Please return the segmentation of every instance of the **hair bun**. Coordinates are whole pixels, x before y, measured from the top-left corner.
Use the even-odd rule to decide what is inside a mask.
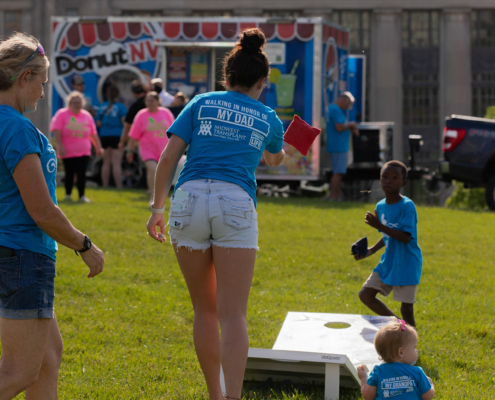
[[[242,50],[251,53],[255,53],[260,52],[265,45],[266,44],[266,40],[265,36],[261,30],[257,28],[250,28],[243,31],[239,40],[239,44]]]

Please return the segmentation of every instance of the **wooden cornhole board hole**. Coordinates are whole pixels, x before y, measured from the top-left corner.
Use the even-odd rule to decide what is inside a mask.
[[[289,312],[275,343],[272,349],[249,349],[248,358],[244,380],[264,381],[271,377],[274,381],[290,380],[295,383],[324,383],[325,400],[338,400],[340,387],[360,387],[356,367],[362,364],[366,365],[370,371],[380,361],[374,347],[373,341],[377,331],[383,326],[396,318],[362,315],[317,313]],[[225,393],[223,370],[221,379],[222,387]]]

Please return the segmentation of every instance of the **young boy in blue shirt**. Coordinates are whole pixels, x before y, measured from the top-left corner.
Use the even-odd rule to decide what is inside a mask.
[[[367,212],[365,218],[365,223],[381,232],[383,236],[376,244],[368,249],[366,256],[355,255],[355,260],[360,260],[373,254],[382,248],[387,247],[379,263],[375,268],[359,293],[360,300],[373,311],[379,315],[386,316],[396,316],[381,300],[376,297],[379,292],[385,297],[393,290],[393,299],[402,303],[401,312],[403,319],[410,325],[415,327],[414,310],[413,306],[422,271],[422,254],[417,241],[417,224],[418,220],[415,206],[412,200],[400,194],[401,188],[405,186],[407,177],[407,168],[402,162],[394,160],[386,163],[382,168],[380,182],[386,198],[377,203],[375,213]]]

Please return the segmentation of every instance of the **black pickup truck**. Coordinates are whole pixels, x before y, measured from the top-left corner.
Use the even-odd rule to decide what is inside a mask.
[[[448,181],[455,180],[464,183],[466,187],[484,187],[486,191],[486,200],[490,209],[495,211],[495,120],[455,115],[446,118],[442,144],[444,160],[440,162],[440,170],[443,180]]]

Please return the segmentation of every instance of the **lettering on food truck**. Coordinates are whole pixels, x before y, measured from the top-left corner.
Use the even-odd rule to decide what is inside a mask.
[[[81,73],[92,71],[97,72],[105,68],[119,65],[132,64],[136,64],[152,60],[156,60],[158,48],[149,38],[145,40],[130,42],[124,45],[125,47],[119,45],[117,49],[114,43],[108,46],[96,46],[92,48],[90,54],[76,57],[66,54],[60,54],[55,57],[56,70],[58,75],[63,76],[76,72]]]
[[[123,48],[120,48],[114,52],[95,55],[74,57],[66,54],[57,56],[55,60],[57,75],[67,75],[72,73],[75,71],[80,72],[98,70],[104,68],[128,63],[127,51]]]
[[[134,64],[151,60],[156,60],[158,47],[149,39],[138,41],[128,43],[128,53],[130,58],[130,62]]]

